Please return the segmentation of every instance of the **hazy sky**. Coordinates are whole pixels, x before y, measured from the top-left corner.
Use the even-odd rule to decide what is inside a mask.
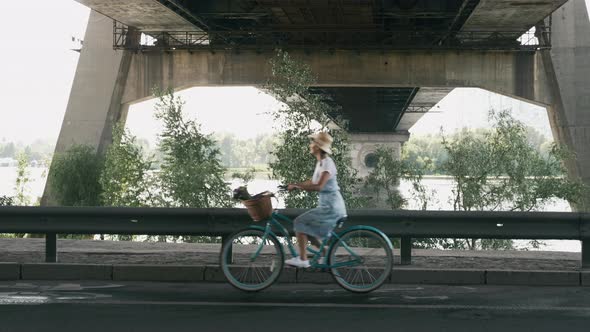
[[[71,50],[71,36],[83,38],[89,10],[73,0],[28,0],[24,1],[0,1],[0,29],[4,32],[0,48],[0,139],[19,140],[27,143],[39,138],[56,140],[64,114],[79,54]],[[187,102],[187,112],[198,117],[206,131],[230,131],[241,137],[251,137],[259,133],[271,131],[272,120],[263,114],[276,105],[273,99],[250,87],[235,88],[200,88],[182,92]],[[441,125],[449,131],[466,126],[485,126],[488,110],[493,107],[498,109],[513,108],[515,116],[533,120],[535,126],[550,136],[548,121],[544,109],[477,89],[458,89],[441,102],[437,111],[426,115],[412,129],[413,134],[437,131]],[[152,103],[148,101],[132,106],[127,125],[140,137],[152,138],[159,128],[152,115]]]
[[[69,49],[72,35],[83,36],[89,10],[85,7],[72,0],[28,0],[26,1],[0,1],[0,31],[3,31],[0,49],[0,138],[15,139],[29,141],[35,138],[49,138],[56,139],[60,128],[79,54]]]

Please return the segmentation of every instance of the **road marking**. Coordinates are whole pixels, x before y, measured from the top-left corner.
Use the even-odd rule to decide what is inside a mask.
[[[408,296],[404,295],[402,296],[404,299],[411,300],[422,300],[429,299],[442,300],[446,300],[450,298],[447,296]]]
[[[124,285],[118,284],[91,285],[84,285],[76,283],[60,283],[56,285],[38,285],[30,283],[16,283],[12,285],[0,285],[0,289],[35,289],[55,291],[76,291],[92,289],[104,289],[124,287]]]
[[[465,305],[429,305],[407,304],[351,304],[329,303],[294,303],[272,302],[263,303],[243,302],[220,302],[198,301],[149,301],[127,300],[100,300],[96,301],[75,301],[53,302],[57,303],[83,304],[100,305],[150,305],[173,306],[199,306],[222,307],[265,307],[308,308],[340,308],[355,309],[359,308],[364,309],[413,309],[418,310],[422,309],[457,310],[480,310],[503,311],[553,311],[564,312],[575,311],[590,312],[590,307],[578,307],[526,306],[528,305],[518,306],[513,305],[505,306]]]
[[[404,291],[415,291],[424,290],[424,288],[422,287],[417,286],[415,287],[395,287],[378,289],[372,292],[373,293],[386,293]]]

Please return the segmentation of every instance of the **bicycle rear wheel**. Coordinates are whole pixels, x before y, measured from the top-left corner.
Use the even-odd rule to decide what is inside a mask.
[[[282,270],[284,262],[284,256],[282,246],[274,235],[265,233],[264,231],[257,229],[245,229],[234,234],[225,242],[222,248],[220,259],[220,263],[223,273],[230,284],[239,289],[245,291],[259,291],[271,285],[274,281],[278,279]]]
[[[329,255],[329,263],[333,277],[338,284],[349,291],[360,293],[365,293],[375,290],[387,281],[393,267],[393,253],[388,243],[381,234],[371,230],[356,229],[344,233],[331,248]]]

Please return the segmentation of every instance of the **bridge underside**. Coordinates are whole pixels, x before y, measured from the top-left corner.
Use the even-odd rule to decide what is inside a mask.
[[[566,2],[566,0],[548,0],[540,1],[518,0],[310,0],[201,0],[197,1],[177,0],[133,0],[125,1],[103,0],[76,0],[81,3],[127,26],[131,26],[154,38],[142,45],[142,49],[215,48],[270,49],[280,48],[335,49],[381,49],[452,48],[491,49],[522,48],[523,41],[517,39],[540,21]],[[130,47],[123,42],[115,46]],[[524,43],[534,40],[529,36]]]
[[[348,122],[347,130],[352,133],[365,133],[376,132],[380,133],[397,132],[406,132],[429,110],[450,92],[453,88],[393,87],[319,87],[311,89],[313,93],[321,94],[326,103],[341,111],[330,115],[334,117],[340,116]]]
[[[114,48],[139,50],[143,52],[162,51],[172,52],[187,49],[193,51],[201,49],[219,52],[253,50],[264,53],[277,48],[318,51],[354,50],[358,51],[430,50],[519,50],[532,51],[542,47],[532,33],[523,35],[567,0],[548,0],[531,2],[527,0],[500,1],[496,0],[249,0],[203,0],[197,1],[175,0],[77,0],[81,3],[115,20]],[[313,90],[331,103],[340,106],[352,132],[387,132],[407,129],[452,89],[448,86],[478,86],[477,82],[452,82],[442,85],[423,85],[419,80],[393,86],[389,84],[358,86],[343,79],[339,83],[348,87],[323,85]],[[170,63],[149,62],[143,76],[151,76],[158,65],[169,69]],[[139,43],[129,43],[129,27],[139,30],[143,37]],[[200,83],[173,84],[164,82],[156,82],[175,87],[199,85]],[[376,66],[371,64],[355,62],[355,66]],[[423,65],[419,70],[432,70]],[[389,68],[398,68],[392,61]],[[178,56],[172,61],[183,61]],[[438,90],[420,89],[438,87]],[[181,76],[176,70],[172,75]]]
[[[340,115],[349,122],[348,130],[351,132],[386,132],[395,131],[404,113],[419,90],[417,87],[399,88],[375,87],[324,87],[320,88],[313,88],[312,92],[322,95],[324,102],[336,108],[341,108],[339,114],[329,114],[332,116],[336,116]]]

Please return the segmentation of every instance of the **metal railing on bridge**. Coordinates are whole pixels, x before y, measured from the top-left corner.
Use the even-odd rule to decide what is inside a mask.
[[[57,262],[57,247],[56,234],[125,234],[226,236],[251,224],[251,220],[245,209],[144,208],[96,207],[0,207],[0,233],[27,233],[46,234],[46,262]],[[582,244],[582,267],[590,267],[590,213],[538,212],[474,212],[386,210],[350,210],[346,227],[361,224],[375,226],[391,238],[401,238],[401,256],[402,264],[409,264],[411,260],[411,244],[413,238],[480,238],[503,239],[551,239],[580,240]],[[283,209],[281,213],[293,218],[304,211],[299,209]]]
[[[530,51],[550,48],[550,26],[540,26],[525,32],[519,31],[457,31],[450,36],[443,30],[417,30],[385,31],[373,28],[364,29],[340,27],[331,29],[277,30],[224,30],[164,31],[141,31],[141,37],[138,44],[128,42],[129,27],[119,21],[113,21],[113,48],[146,52],[153,51],[198,50],[252,50],[259,51],[280,49],[333,50],[337,49],[354,50],[497,50]],[[539,43],[538,35],[545,35],[545,43]],[[348,37],[343,39],[340,35],[344,33]]]

